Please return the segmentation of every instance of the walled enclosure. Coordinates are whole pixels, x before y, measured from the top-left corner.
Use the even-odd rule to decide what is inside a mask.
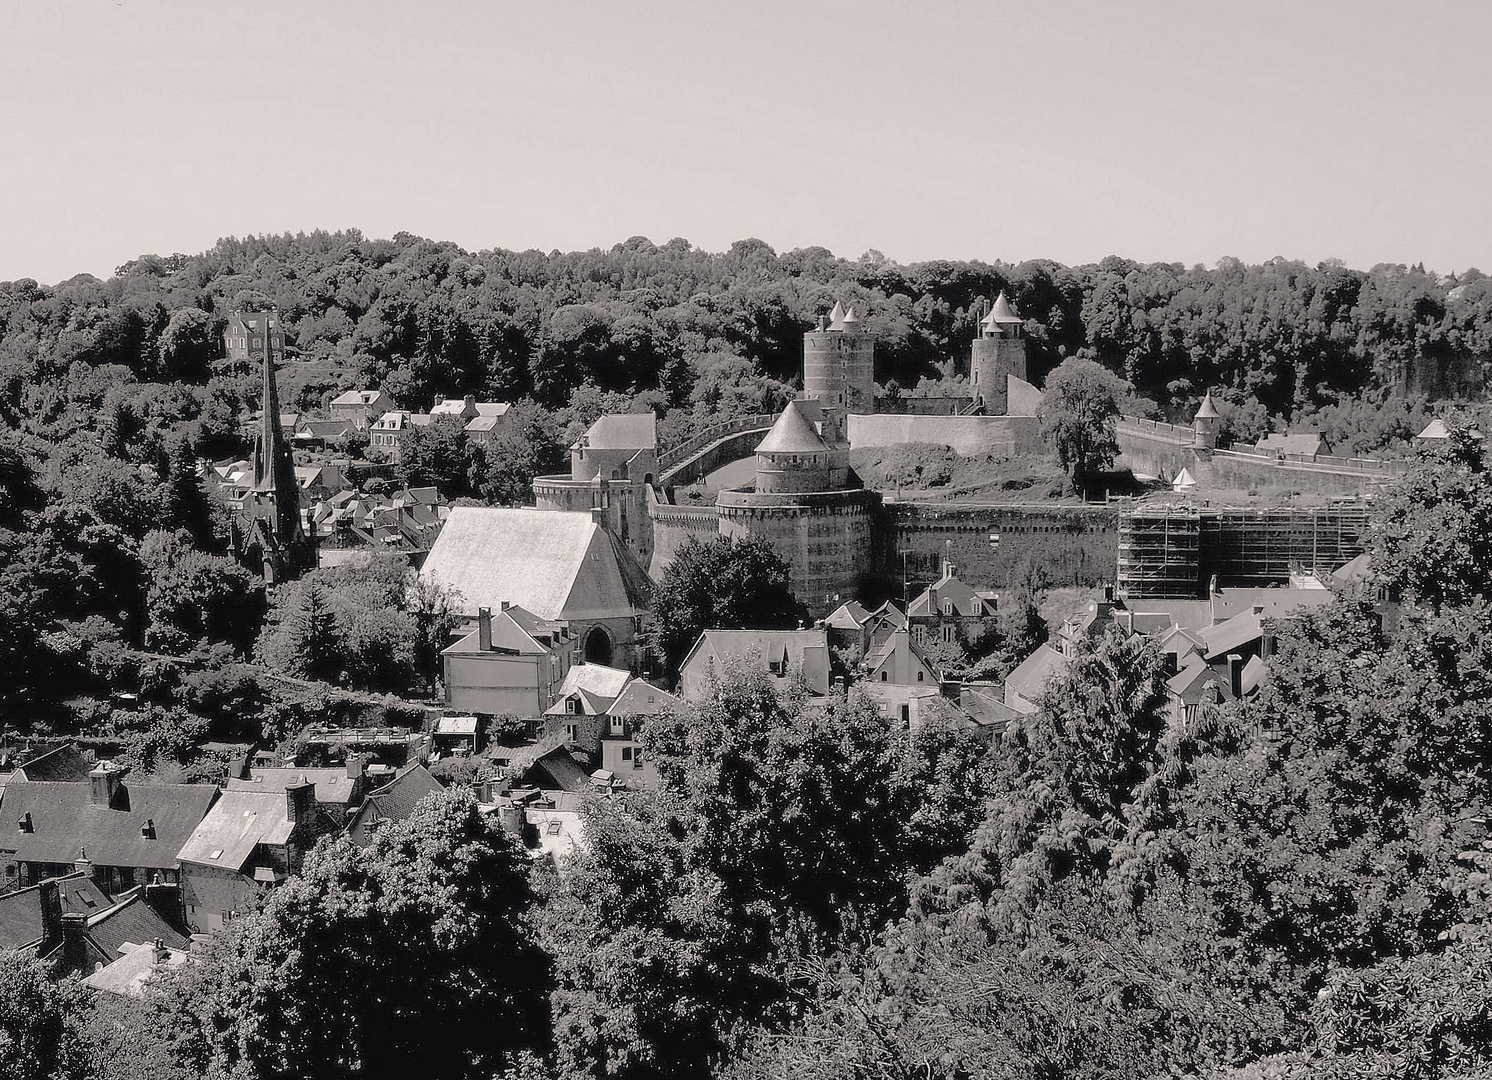
[[[1034,416],[950,416],[903,414],[885,415],[853,415],[848,416],[848,434],[851,448],[878,447],[910,443],[928,443],[949,445],[956,453],[966,456],[994,455],[1008,458],[1028,452],[1040,445],[1039,425]]]

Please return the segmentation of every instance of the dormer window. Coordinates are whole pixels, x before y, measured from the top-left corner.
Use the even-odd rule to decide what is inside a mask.
[[[30,833],[34,832],[33,822],[31,813],[28,810],[18,821],[18,830],[24,833]]]

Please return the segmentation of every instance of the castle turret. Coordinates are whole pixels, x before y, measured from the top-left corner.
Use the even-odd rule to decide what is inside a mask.
[[[820,319],[817,328],[804,336],[804,397],[817,399],[826,411],[841,414],[869,414],[874,412],[874,341],[872,336],[861,331],[861,324],[853,308],[847,309],[837,302],[829,317]]]
[[[1208,391],[1204,396],[1193,419],[1194,437],[1194,448],[1209,450],[1216,448],[1217,430],[1221,420]]]
[[[1002,290],[987,316],[981,321],[979,336],[973,341],[970,366],[972,395],[987,415],[1004,415],[1009,412],[1008,377],[1013,376],[1024,381],[1028,376],[1024,322]]]
[[[756,448],[757,468],[755,490],[760,493],[815,492],[831,490],[831,474],[836,454],[842,457],[842,452],[833,450],[815,430],[800,410],[798,402],[790,402],[779,417],[770,432]]]

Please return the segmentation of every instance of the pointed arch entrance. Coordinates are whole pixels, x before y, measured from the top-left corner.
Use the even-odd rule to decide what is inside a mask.
[[[596,625],[589,630],[584,639],[584,657],[587,662],[611,666],[613,658],[613,643],[610,633],[602,626]]]

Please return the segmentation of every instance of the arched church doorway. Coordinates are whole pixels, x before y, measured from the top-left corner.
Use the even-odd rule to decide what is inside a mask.
[[[585,637],[584,646],[584,655],[587,662],[605,665],[612,665],[613,651],[612,639],[604,627],[598,625],[592,627]]]

